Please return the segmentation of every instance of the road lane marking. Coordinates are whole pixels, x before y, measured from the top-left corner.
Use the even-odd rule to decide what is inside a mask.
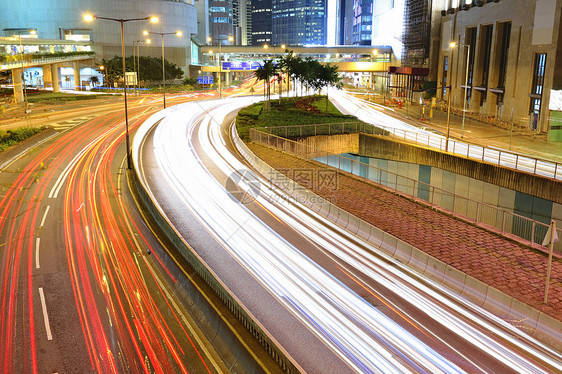
[[[36,238],[36,269],[38,269],[40,268],[39,255],[40,242],[40,238]]]
[[[40,301],[41,299],[42,308],[44,319],[45,326],[48,340],[52,340],[52,335],[49,323],[49,319],[48,317],[45,299],[42,287],[39,287]]]
[[[40,224],[40,228],[42,228],[43,227],[48,213],[50,208],[50,205],[48,205],[46,209]]]

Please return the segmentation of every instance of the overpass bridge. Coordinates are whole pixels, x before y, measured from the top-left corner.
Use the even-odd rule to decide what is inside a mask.
[[[262,45],[258,46],[245,46],[223,45],[205,45],[200,48],[203,55],[203,63],[199,70],[203,73],[221,74],[225,76],[226,84],[228,84],[233,75],[247,75],[256,70],[261,62],[268,59],[276,60],[284,55],[286,49],[292,51],[297,55],[303,58],[310,57],[322,63],[329,63],[337,66],[340,72],[377,74],[386,74],[392,63],[396,63],[396,59],[390,46],[278,46]]]
[[[385,72],[393,61],[396,61],[390,46],[285,46],[244,46],[222,45],[220,49],[218,45],[206,45],[201,47],[203,58],[202,72],[255,71],[258,65],[250,63],[261,62],[266,59],[277,59],[284,55],[286,49],[292,51],[297,55],[303,58],[311,57],[323,63],[330,63],[338,66],[340,72]],[[233,68],[229,62],[246,62],[251,64],[240,68]],[[219,59],[222,63],[220,70],[218,64]]]
[[[45,88],[52,88],[54,92],[59,92],[60,88],[59,81],[59,67],[73,67],[75,88],[81,87],[80,76],[80,64],[85,61],[93,62],[94,54],[90,41],[60,40],[39,39],[20,36],[0,37],[0,71],[11,71],[15,99],[17,104],[24,102],[23,86],[28,83],[26,70],[31,68],[38,67],[42,68],[43,73],[42,77]]]

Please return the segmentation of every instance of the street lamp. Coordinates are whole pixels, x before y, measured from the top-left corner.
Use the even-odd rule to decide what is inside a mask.
[[[122,64],[123,71],[124,91],[125,122],[126,124],[126,143],[127,165],[127,169],[132,169],[131,155],[130,155],[128,118],[127,105],[126,77],[125,53],[124,36],[124,22],[136,21],[149,20],[153,23],[157,23],[159,18],[152,16],[140,18],[122,19],[104,17],[88,14],[83,16],[85,21],[90,22],[96,19],[106,20],[118,22],[120,23],[121,35]]]
[[[28,113],[28,104],[27,97],[25,80],[24,67],[23,50],[21,36],[22,31],[24,31],[28,32],[32,35],[33,35],[37,34],[35,30],[19,30],[18,33],[20,51],[21,69],[21,77],[22,81],[24,98],[25,106],[25,112]]]
[[[222,72],[221,59],[221,49],[222,43],[224,39],[219,38],[218,40],[219,52],[218,65],[219,69],[218,73],[219,93],[219,98],[222,98],[222,81],[221,76]],[[235,39],[231,36],[228,36],[226,40],[230,41],[231,42]],[[207,40],[210,44],[212,42],[212,38],[208,36]],[[209,52],[212,53],[212,51]]]
[[[461,134],[461,138],[465,137],[464,136],[465,119],[467,100],[468,77],[469,69],[470,46],[471,45],[465,44],[458,44],[454,42],[450,42],[450,46],[453,50],[456,46],[464,47],[468,47],[467,50],[466,66],[465,81],[464,89],[463,112],[462,121]]]
[[[159,35],[161,36],[162,54],[162,62],[163,84],[163,105],[165,109],[166,107],[165,89],[165,69],[164,48],[164,36],[173,35],[177,35],[175,36],[179,37],[183,36],[181,31],[171,32],[166,32],[158,33],[160,32],[143,31],[143,34],[146,35],[152,34]]]
[[[147,40],[139,40],[133,41],[133,54],[134,70],[137,74],[136,85],[136,91],[137,97],[140,93],[140,83],[139,85],[140,79],[140,47],[140,43],[145,43],[150,44],[152,40],[148,39],[145,39]],[[137,44],[136,47],[136,61],[135,58],[135,43]],[[138,67],[138,71],[137,73],[137,69]]]

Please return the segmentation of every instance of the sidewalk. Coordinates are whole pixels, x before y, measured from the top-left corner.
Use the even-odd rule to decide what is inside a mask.
[[[390,192],[385,189],[340,172],[337,178],[337,189],[323,189],[316,186],[305,186],[339,207],[410,244],[430,255],[552,317],[562,321],[562,261],[556,259],[553,263],[548,303],[543,304],[547,258],[544,253],[540,253],[506,238]],[[290,178],[294,177],[293,172],[306,170],[315,173],[329,167],[318,163],[302,159],[252,142],[249,147],[259,157]]]
[[[522,129],[514,126],[513,132],[495,125],[474,120],[467,117],[465,120],[463,141],[480,145],[505,149],[516,153],[557,162],[562,162],[562,142],[548,142],[546,134],[542,134],[526,129]],[[429,119],[428,107],[426,109],[425,118],[422,122],[422,106],[418,103],[407,103],[400,110],[397,106],[387,107],[391,111],[384,111],[388,114],[393,113],[398,117],[415,126],[431,128],[445,134],[447,130],[447,112],[436,109],[433,113],[433,118]],[[450,138],[461,139],[462,125],[462,116],[452,112],[450,118]],[[381,100],[372,100],[372,93],[370,102],[380,105]],[[361,98],[366,95],[356,93],[356,97]]]

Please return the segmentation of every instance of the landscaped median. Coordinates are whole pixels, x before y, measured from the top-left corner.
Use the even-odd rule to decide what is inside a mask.
[[[43,125],[42,127],[22,127],[6,131],[0,130],[0,152],[1,152],[14,145],[22,141],[27,139],[36,134],[46,129]]]
[[[253,142],[247,142],[249,130],[242,117],[243,127],[238,129],[241,138],[246,140],[247,144],[239,144],[239,149],[250,162],[260,164],[264,162],[274,169],[264,171],[265,166],[255,167],[290,193],[318,195],[325,202],[305,204],[335,223],[352,230],[360,237],[364,237],[365,227],[372,227],[367,232],[370,240],[374,229],[383,237],[392,237],[395,244],[394,249],[384,245],[385,241],[375,235],[374,240],[385,250],[402,262],[410,264],[440,282],[450,283],[451,288],[481,306],[487,308],[506,320],[521,321],[535,336],[561,348],[560,329],[562,318],[562,285],[558,282],[550,287],[548,303],[543,304],[544,288],[544,277],[547,263],[544,255],[503,237],[404,197],[344,172],[338,171],[311,159],[305,159]],[[334,183],[326,184],[319,175],[328,169],[333,171],[337,176]],[[252,124],[256,129],[269,133],[273,123],[261,123],[259,115]],[[562,262],[554,263],[553,273],[562,274]],[[289,124],[299,124],[297,112],[292,112],[294,120]],[[277,125],[286,126],[287,122],[279,120]],[[291,183],[280,181],[288,177]],[[358,221],[357,225],[350,225],[351,221]],[[316,123],[321,122],[322,118],[316,118]]]

